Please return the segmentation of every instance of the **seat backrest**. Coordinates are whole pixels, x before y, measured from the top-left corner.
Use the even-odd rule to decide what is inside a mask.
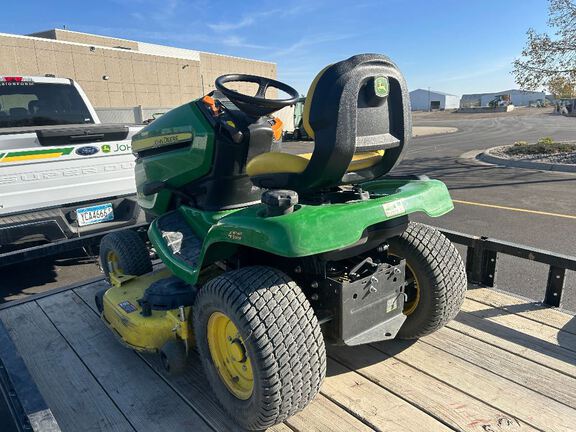
[[[291,181],[296,183],[296,189],[316,189],[377,178],[387,173],[399,163],[402,155],[411,138],[412,130],[408,91],[404,78],[394,63],[386,56],[375,54],[361,54],[329,66],[319,73],[313,82],[307,95],[303,116],[303,124],[308,134],[314,138],[314,149],[310,162],[304,171]],[[384,155],[377,164],[355,172],[346,172],[355,153],[384,149]]]

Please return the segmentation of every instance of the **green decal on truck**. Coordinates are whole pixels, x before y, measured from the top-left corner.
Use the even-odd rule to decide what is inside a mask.
[[[6,153],[4,157],[0,161],[1,163],[10,162],[17,162],[42,159],[56,158],[60,157],[64,155],[69,155],[74,149],[74,147],[68,147],[66,148],[58,148],[38,150],[22,151],[10,152]]]

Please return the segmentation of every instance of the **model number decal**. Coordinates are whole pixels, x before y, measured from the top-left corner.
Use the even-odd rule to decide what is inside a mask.
[[[243,233],[239,231],[231,231],[228,233],[228,237],[232,240],[242,240]]]
[[[117,305],[127,313],[131,313],[136,311],[137,310],[136,306],[131,303],[128,301],[124,301],[120,303]]]
[[[405,213],[405,207],[402,200],[397,200],[395,201],[383,204],[383,206],[384,212],[387,217],[392,217],[400,215]]]

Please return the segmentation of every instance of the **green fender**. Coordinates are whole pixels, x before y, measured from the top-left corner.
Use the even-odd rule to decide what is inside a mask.
[[[275,255],[294,258],[314,255],[350,246],[358,241],[366,228],[375,224],[401,216],[421,211],[431,217],[439,217],[454,209],[447,187],[442,182],[435,180],[380,180],[362,184],[362,189],[371,192],[371,199],[341,204],[313,205],[301,205],[291,214],[273,217],[265,217],[265,206],[261,204],[237,210],[225,212],[204,212],[183,206],[180,210],[197,234],[204,240],[197,270],[189,268],[179,262],[174,262],[157,229],[153,222],[149,231],[149,235],[161,258],[175,274],[191,283],[197,283],[200,267],[231,255],[240,245],[262,250]]]

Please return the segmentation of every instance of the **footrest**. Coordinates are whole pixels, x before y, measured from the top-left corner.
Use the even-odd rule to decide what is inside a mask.
[[[157,221],[157,225],[162,235],[163,240],[171,251],[174,257],[185,262],[188,265],[194,268],[196,267],[202,246],[202,241],[196,235],[190,227],[180,212],[175,211],[160,217]]]

